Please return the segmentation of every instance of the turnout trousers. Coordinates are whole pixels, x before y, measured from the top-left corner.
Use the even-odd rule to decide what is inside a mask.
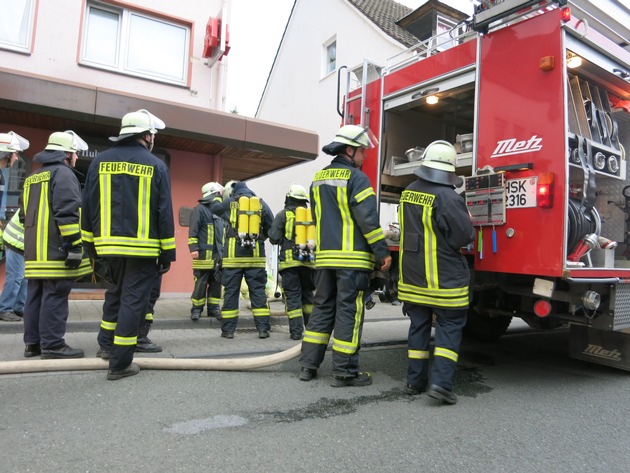
[[[280,271],[282,279],[282,289],[285,299],[285,306],[289,324],[290,334],[303,335],[304,325],[308,323],[309,317],[313,310],[314,294],[315,287],[314,280],[314,269],[306,267],[292,267]]]
[[[232,333],[236,330],[238,324],[239,302],[241,282],[244,277],[248,287],[250,300],[256,329],[259,331],[270,331],[270,310],[267,301],[266,291],[267,275],[265,268],[224,268],[221,282],[224,287],[224,301],[221,313],[221,332]]]
[[[404,302],[404,310],[411,320],[408,336],[408,362],[407,383],[416,386],[427,386],[429,375],[429,346],[432,323],[434,313],[436,318],[435,331],[435,344],[433,362],[431,369],[431,383],[449,390],[453,390],[453,381],[462,337],[462,333],[467,317],[467,309],[449,309],[423,306]]]
[[[191,298],[192,304],[191,313],[198,313],[200,316],[207,304],[208,308],[208,316],[210,316],[213,309],[219,309],[219,305],[221,301],[221,285],[220,281],[216,279],[217,270],[213,269],[208,270],[204,269],[193,269],[194,282],[194,286]]]
[[[103,306],[103,316],[97,340],[101,349],[110,351],[109,370],[121,370],[126,368],[131,364],[137,343],[139,327],[148,312],[150,295],[155,286],[158,277],[156,259],[150,258],[139,258],[109,257],[108,259],[112,282],[111,286],[107,289]]]
[[[42,349],[54,349],[61,348],[65,343],[66,326],[69,313],[68,297],[75,281],[71,279],[28,279],[27,299],[24,309],[24,344],[29,345],[40,345]]]
[[[363,271],[340,269],[317,269],[315,276],[316,287],[313,312],[309,318],[303,340],[300,361],[300,366],[317,370],[323,360],[330,339],[334,331],[332,343],[332,359],[333,377],[355,377],[359,372],[359,354],[364,316],[364,304],[369,286],[369,272]]]

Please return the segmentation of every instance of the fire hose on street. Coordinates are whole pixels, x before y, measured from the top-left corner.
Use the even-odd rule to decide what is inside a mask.
[[[276,365],[296,358],[301,352],[301,343],[283,351],[269,355],[252,357],[213,359],[137,357],[133,359],[142,369],[165,370],[229,371],[247,371]],[[29,360],[0,362],[0,375],[42,372],[67,371],[104,370],[108,368],[108,362],[100,358],[83,358],[77,359]]]

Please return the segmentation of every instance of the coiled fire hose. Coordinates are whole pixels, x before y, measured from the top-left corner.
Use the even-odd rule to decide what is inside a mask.
[[[283,351],[269,355],[252,357],[217,359],[162,358],[138,357],[134,358],[134,362],[138,364],[142,369],[167,370],[233,371],[247,371],[279,364],[297,357],[301,352],[301,343]],[[77,359],[29,360],[0,362],[0,374],[13,374],[58,371],[104,370],[108,368],[108,362],[100,358],[83,358]]]

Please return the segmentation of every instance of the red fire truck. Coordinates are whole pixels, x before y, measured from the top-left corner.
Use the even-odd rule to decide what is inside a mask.
[[[363,166],[382,202],[396,204],[403,189],[412,181],[423,148],[436,139],[451,141],[458,151],[457,171],[463,178],[462,192],[478,233],[473,248],[466,249],[472,273],[471,304],[467,333],[480,339],[494,340],[505,332],[513,317],[521,318],[532,327],[542,330],[570,326],[570,356],[630,371],[630,194],[625,149],[630,149],[630,54],[625,47],[630,43],[630,31],[621,27],[613,30],[575,1],[494,0],[482,2],[472,17],[423,42],[382,66],[366,61],[357,75],[361,85],[347,92],[341,113],[344,123],[369,126],[379,139],[379,147],[371,151]]]

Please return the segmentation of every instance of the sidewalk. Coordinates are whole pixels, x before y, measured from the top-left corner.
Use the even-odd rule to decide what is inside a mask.
[[[218,358],[261,355],[283,351],[299,343],[289,338],[288,325],[283,303],[278,300],[271,301],[271,338],[259,339],[254,324],[252,313],[247,307],[248,301],[241,300],[238,325],[234,339],[229,340],[220,337],[220,324],[216,319],[207,317],[205,313],[198,322],[190,321],[190,298],[181,296],[167,296],[158,300],[155,308],[154,323],[149,337],[164,348],[164,352],[152,354],[135,354],[140,357],[196,358]],[[366,312],[362,343],[365,346],[406,343],[409,320],[402,315],[400,306],[377,302],[374,308]],[[103,300],[70,300],[70,312],[65,340],[71,346],[84,349],[86,357],[94,357],[99,348],[96,339],[102,313]],[[0,322],[0,361],[13,361],[24,360],[23,326],[22,322]]]

